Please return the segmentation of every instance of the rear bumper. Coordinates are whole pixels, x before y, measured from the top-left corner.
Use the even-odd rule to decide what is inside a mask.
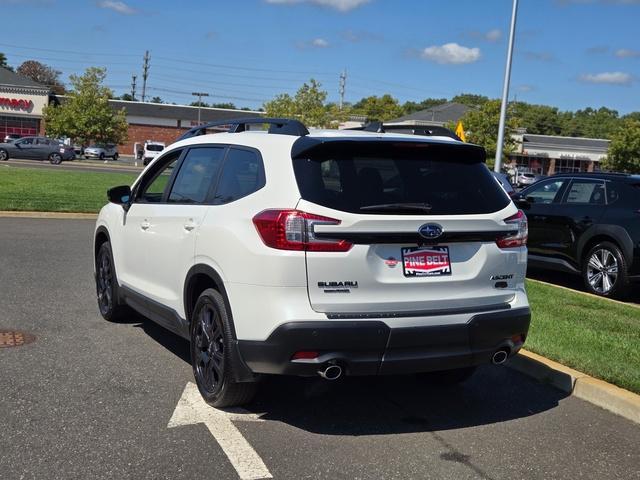
[[[391,328],[381,321],[317,321],[291,322],[280,325],[265,341],[238,340],[239,353],[250,370],[255,373],[307,376],[316,375],[321,366],[331,363],[339,363],[349,375],[401,374],[452,369],[488,363],[496,349],[507,348],[512,356],[521,348],[523,341],[513,340],[514,336],[523,335],[522,340],[527,336],[530,320],[530,308],[517,308],[475,315],[467,323],[461,324]],[[317,351],[321,355],[311,360],[290,360],[297,351]]]

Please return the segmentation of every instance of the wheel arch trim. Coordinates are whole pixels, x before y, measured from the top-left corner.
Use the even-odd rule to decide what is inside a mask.
[[[582,265],[583,254],[585,254],[585,247],[595,238],[601,236],[608,237],[619,246],[625,258],[627,265],[631,265],[633,258],[633,250],[634,244],[628,232],[622,227],[618,225],[603,224],[597,225],[590,229],[587,234],[583,235],[578,242],[578,257]]]

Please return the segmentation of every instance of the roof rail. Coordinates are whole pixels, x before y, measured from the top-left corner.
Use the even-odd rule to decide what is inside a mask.
[[[378,121],[374,121],[368,123],[361,127],[350,128],[349,130],[359,130],[380,133],[384,133],[396,130],[401,130],[410,131],[412,135],[431,136],[445,136],[460,141],[462,140],[452,131],[444,127],[429,125],[417,125],[387,124]]]
[[[182,140],[196,136],[206,134],[208,129],[216,127],[228,127],[227,133],[238,133],[247,130],[247,125],[269,124],[268,134],[275,134],[299,136],[304,136],[310,133],[304,124],[297,120],[281,118],[267,118],[257,117],[253,118],[232,119],[200,125],[189,130],[182,135],[178,140]]]

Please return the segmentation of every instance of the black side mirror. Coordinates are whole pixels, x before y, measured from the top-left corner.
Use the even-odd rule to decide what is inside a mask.
[[[526,209],[530,207],[532,202],[530,200],[531,197],[527,197],[521,193],[519,193],[515,196],[514,196],[513,200],[516,205],[517,206],[522,209]]]
[[[130,186],[127,185],[123,186],[117,186],[112,188],[107,191],[107,197],[109,202],[121,205],[127,210],[129,209],[131,198],[131,190]]]

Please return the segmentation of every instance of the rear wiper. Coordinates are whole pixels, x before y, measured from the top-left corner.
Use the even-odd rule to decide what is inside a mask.
[[[391,203],[389,204],[385,204],[371,205],[360,207],[359,211],[407,211],[426,212],[430,212],[432,208],[431,204],[423,203]]]

